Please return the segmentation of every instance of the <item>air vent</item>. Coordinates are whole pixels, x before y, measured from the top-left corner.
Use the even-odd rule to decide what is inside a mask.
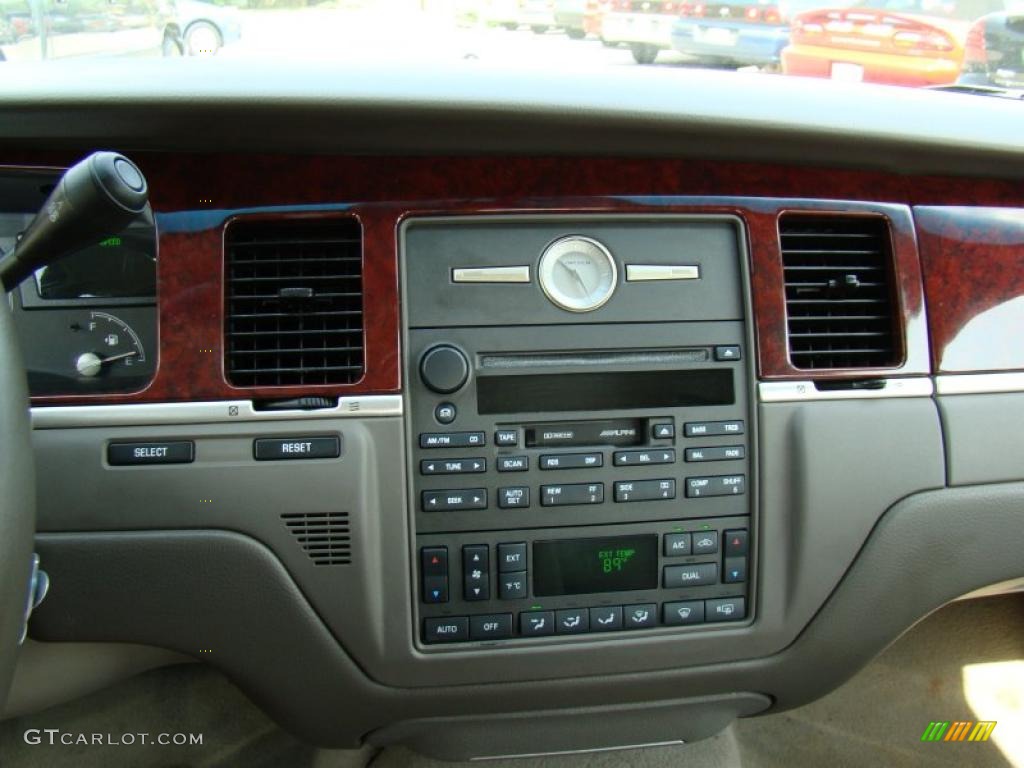
[[[285,513],[280,516],[288,529],[316,566],[341,565],[351,564],[351,533],[348,513]]]
[[[893,293],[892,258],[887,221],[874,217],[812,217],[801,215],[787,215],[780,218],[780,242],[784,269],[789,351],[793,366],[800,369],[880,368],[897,365],[898,359]]]
[[[238,222],[229,227],[226,237],[226,369],[229,382],[236,386],[284,386],[353,384],[362,377],[364,369],[361,235],[359,223],[350,219],[328,221]]]

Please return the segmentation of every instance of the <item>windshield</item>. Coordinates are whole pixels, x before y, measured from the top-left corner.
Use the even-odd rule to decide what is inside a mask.
[[[0,58],[7,62],[114,57],[208,57],[269,61],[296,59],[348,63],[399,62],[414,67],[435,61],[523,68],[604,70],[625,67],[683,71],[696,68],[762,73],[771,77],[810,77],[836,81],[877,83],[910,87],[1024,86],[1024,26],[1013,16],[1015,0],[639,0],[121,0],[0,0]]]

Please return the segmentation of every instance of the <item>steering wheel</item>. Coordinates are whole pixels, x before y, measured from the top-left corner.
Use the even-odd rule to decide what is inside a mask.
[[[33,540],[35,529],[35,478],[26,379],[6,294],[0,289],[0,560],[0,706],[6,701],[25,621],[33,559]]]

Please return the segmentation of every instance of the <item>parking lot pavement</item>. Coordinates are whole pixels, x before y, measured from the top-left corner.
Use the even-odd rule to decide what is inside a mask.
[[[386,61],[411,64],[473,60],[488,64],[512,65],[518,68],[566,69],[637,66],[627,48],[607,48],[597,39],[571,40],[559,30],[537,35],[525,27],[515,31],[459,23],[451,16],[413,12],[383,13],[378,11],[305,9],[299,10],[243,12],[242,40],[224,48],[219,55],[227,58],[296,59],[350,62]],[[670,66],[686,63],[677,53],[666,51],[658,58],[659,65]]]

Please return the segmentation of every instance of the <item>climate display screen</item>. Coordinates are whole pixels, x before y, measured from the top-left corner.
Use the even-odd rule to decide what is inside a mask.
[[[657,534],[563,540],[538,541],[533,544],[533,571],[534,593],[537,597],[649,589],[658,588],[658,539]]]

